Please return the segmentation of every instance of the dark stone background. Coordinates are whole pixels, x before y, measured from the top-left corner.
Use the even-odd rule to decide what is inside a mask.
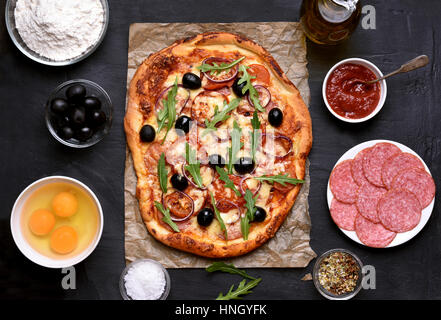
[[[53,299],[119,299],[118,279],[124,266],[124,242],[123,179],[125,140],[122,126],[125,105],[128,36],[129,24],[136,22],[221,22],[244,21],[299,21],[300,1],[289,0],[232,1],[110,0],[111,15],[108,33],[101,47],[89,58],[73,66],[51,67],[40,65],[28,59],[15,48],[6,31],[4,19],[0,19],[0,205],[0,298]],[[440,68],[439,64],[441,3],[436,0],[417,1],[407,0],[370,0],[362,3],[375,5],[377,15],[377,30],[363,30],[360,25],[349,41],[339,47],[325,48],[308,43],[308,54],[311,95],[310,110],[313,122],[314,143],[310,157],[311,171],[310,213],[312,221],[311,246],[319,254],[331,248],[344,247],[358,254],[364,263],[374,265],[377,272],[377,290],[363,291],[357,296],[361,299],[441,299],[441,221],[438,202],[428,224],[419,235],[404,245],[392,249],[378,250],[363,247],[346,238],[331,221],[326,202],[326,184],[332,166],[346,150],[363,141],[382,138],[398,141],[410,147],[423,157],[438,182],[441,174],[441,135],[439,129],[441,114],[439,103]],[[61,271],[41,268],[27,260],[18,250],[12,240],[9,224],[10,211],[17,196],[31,182],[42,177],[56,174],[68,175],[83,181],[95,191],[103,206],[105,217],[103,236],[95,252],[77,267],[77,290],[65,291],[61,289]],[[388,80],[388,97],[382,112],[367,123],[356,125],[345,124],[334,118],[325,108],[321,94],[322,81],[330,67],[343,58],[360,57],[369,59],[387,73],[418,54],[427,54],[432,61],[426,68]],[[51,90],[64,81],[76,78],[90,79],[103,86],[111,96],[116,111],[112,131],[101,143],[87,150],[71,150],[62,146],[51,137],[44,124],[44,104]],[[312,270],[312,264],[304,269],[254,269],[249,272],[263,277],[263,281],[249,298],[262,299],[317,299],[321,297],[310,282],[300,281],[301,277]],[[235,276],[221,274],[211,275],[202,270],[170,270],[172,280],[171,299],[211,299],[240,280]],[[5,1],[1,0],[0,12],[4,12]]]

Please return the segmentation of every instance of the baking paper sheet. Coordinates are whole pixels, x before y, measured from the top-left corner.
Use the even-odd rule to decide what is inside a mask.
[[[239,29],[241,34],[255,41],[267,49],[274,57],[288,77],[298,88],[306,104],[309,104],[310,94],[308,83],[308,76],[305,37],[298,22],[254,22],[252,23],[202,23],[198,24],[180,23],[139,23],[131,25],[129,36],[128,69],[127,87],[139,65],[152,53],[171,45],[174,41],[200,33],[211,31],[223,31],[236,33]],[[309,245],[311,223],[308,210],[308,197],[310,185],[309,168],[308,161],[305,182],[289,215],[274,237],[261,247],[246,255],[228,260],[238,267],[305,267],[316,255]],[[127,263],[143,258],[150,258],[158,261],[168,268],[201,268],[213,263],[213,259],[204,258],[168,247],[153,238],[148,232],[141,217],[136,196],[136,177],[130,153],[127,149],[125,168],[125,255]]]

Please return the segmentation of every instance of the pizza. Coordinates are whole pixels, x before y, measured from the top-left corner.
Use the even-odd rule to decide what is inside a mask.
[[[272,56],[258,44],[240,35],[221,32],[209,32],[177,41],[170,46],[149,56],[139,67],[130,83],[127,108],[124,124],[127,140],[132,156],[137,177],[137,196],[142,217],[150,234],[164,244],[188,252],[207,257],[220,258],[239,256],[254,250],[274,236],[291,209],[301,188],[305,174],[305,163],[312,144],[311,120],[308,110],[297,89],[286,76]]]

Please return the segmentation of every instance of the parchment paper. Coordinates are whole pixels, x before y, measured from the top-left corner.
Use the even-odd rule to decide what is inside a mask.
[[[256,22],[254,23],[208,23],[200,24],[178,23],[140,23],[131,25],[129,36],[128,69],[127,87],[136,70],[148,55],[172,44],[175,40],[210,31],[223,31],[239,33],[255,41],[267,49],[274,57],[289,78],[299,90],[306,104],[309,104],[310,94],[308,83],[308,76],[306,54],[306,47],[304,35],[299,24],[294,22]],[[308,209],[308,198],[310,183],[308,160],[305,180],[306,180],[289,215],[274,237],[261,247],[246,255],[228,260],[238,267],[305,267],[316,255],[309,245],[311,224]],[[141,217],[136,196],[136,178],[130,153],[127,149],[125,168],[125,256],[128,263],[141,258],[150,258],[158,261],[168,268],[202,268],[212,263],[213,259],[204,258],[168,247],[153,238],[148,232]]]

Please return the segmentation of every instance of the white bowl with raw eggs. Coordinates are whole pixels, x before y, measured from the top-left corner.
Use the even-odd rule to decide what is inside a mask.
[[[83,183],[73,178],[62,176],[50,176],[36,181],[27,187],[18,197],[13,207],[10,221],[13,238],[20,251],[29,259],[35,263],[45,267],[54,268],[62,268],[72,266],[82,261],[90,255],[96,247],[101,237],[103,228],[103,212],[99,201],[95,194]]]

